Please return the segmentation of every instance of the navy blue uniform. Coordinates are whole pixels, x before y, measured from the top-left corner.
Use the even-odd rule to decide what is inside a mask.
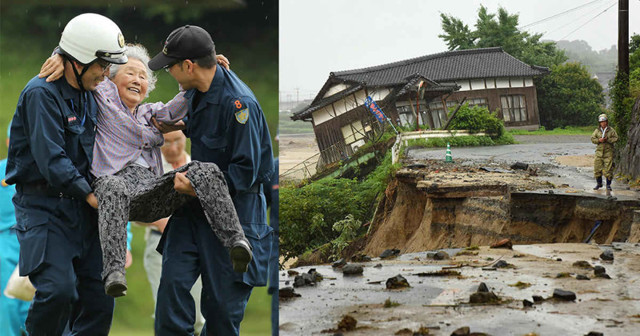
[[[89,169],[91,164],[94,141],[97,106],[92,94],[75,90],[63,78],[48,84],[45,79],[33,78],[21,93],[12,123],[6,178],[7,183],[16,185],[16,194],[13,199],[17,222],[15,227],[20,245],[19,267],[21,275],[29,275],[31,281],[37,290],[26,321],[27,332],[32,335],[61,335],[67,323],[74,335],[107,335],[111,324],[114,304],[113,298],[105,295],[101,278],[102,258],[98,237],[96,212],[85,201],[87,194],[91,192]]]
[[[237,273],[233,271],[228,251],[212,233],[199,203],[195,200],[179,210],[171,217],[159,246],[163,254],[163,266],[156,310],[156,335],[193,335],[194,313],[194,304],[189,292],[198,275],[202,274],[203,289],[202,300],[202,310],[206,323],[201,335],[238,335],[245,308],[253,286],[266,286],[272,245],[272,229],[267,225],[265,196],[261,184],[269,179],[273,171],[271,140],[264,115],[251,90],[232,72],[217,65],[216,73],[208,91],[202,94],[193,89],[185,93],[190,105],[185,133],[191,138],[191,159],[217,164],[225,176],[231,196],[245,234],[252,246],[253,258],[246,273]]]

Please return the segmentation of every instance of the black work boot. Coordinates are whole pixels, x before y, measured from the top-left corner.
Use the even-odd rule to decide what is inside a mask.
[[[596,178],[597,184],[593,189],[594,190],[598,190],[603,186],[602,181],[602,177],[598,177]]]
[[[612,180],[607,178],[606,181],[606,188],[609,192],[610,191],[612,190],[611,185]]]

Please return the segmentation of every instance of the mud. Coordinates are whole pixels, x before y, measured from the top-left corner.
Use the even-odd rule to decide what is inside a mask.
[[[592,239],[599,243],[610,243],[614,241],[624,241],[631,236],[634,222],[634,210],[640,209],[640,200],[628,197],[616,198],[595,194],[557,192],[549,193],[551,184],[525,171],[514,171],[510,173],[489,173],[477,168],[461,166],[452,166],[439,170],[429,166],[433,162],[421,161],[427,166],[419,169],[404,169],[399,171],[394,182],[389,185],[372,224],[364,251],[367,255],[378,255],[386,249],[398,248],[404,253],[441,248],[487,245],[502,238],[508,238],[517,244],[581,242],[588,236],[597,219],[603,222]],[[545,175],[545,171],[539,171],[538,175]],[[634,230],[634,236],[640,233]]]
[[[433,335],[449,335],[458,328],[468,326],[472,332],[482,332],[493,335],[584,335],[594,330],[608,335],[634,335],[640,326],[640,285],[640,234],[640,198],[637,190],[615,180],[613,192],[593,191],[593,171],[589,163],[594,148],[580,137],[572,137],[573,143],[546,142],[484,148],[453,148],[455,164],[444,164],[444,150],[410,149],[402,168],[387,187],[369,227],[368,234],[346,249],[344,257],[359,253],[376,256],[386,249],[399,249],[403,254],[393,259],[356,263],[363,266],[363,275],[346,277],[328,264],[296,268],[301,273],[315,267],[326,279],[315,286],[296,289],[302,296],[280,304],[281,335],[314,335],[336,329],[341,318],[348,314],[357,320],[357,328],[344,335],[392,335],[403,330],[429,329]],[[498,296],[499,302],[490,304],[470,304],[469,299],[482,281]],[[404,276],[411,287],[389,291],[385,286],[386,280],[399,274]],[[563,302],[552,299],[555,288],[573,292],[577,297],[575,301]],[[490,249],[486,246],[508,237],[513,243],[513,249]],[[453,259],[433,261],[432,253],[443,248]],[[605,268],[608,279],[583,266],[584,262]],[[588,245],[581,243],[590,234],[597,219],[603,221]],[[615,261],[603,261],[599,257],[603,250],[614,250]],[[509,165],[519,160],[530,165],[528,170],[511,170]],[[293,280],[281,274],[281,287],[290,286]],[[494,267],[496,262],[504,263],[510,267]],[[481,246],[467,251],[460,248]]]
[[[531,245],[514,245],[512,250],[480,247],[477,256],[465,255],[455,256],[452,260],[436,261],[427,258],[426,252],[406,254],[394,260],[381,260],[374,258],[371,262],[363,263],[365,273],[359,277],[346,277],[329,266],[313,266],[326,278],[315,287],[307,287],[296,289],[303,297],[280,303],[281,335],[321,335],[323,330],[333,329],[346,313],[358,320],[358,328],[344,335],[391,335],[405,328],[416,330],[421,327],[428,327],[433,335],[449,335],[459,327],[468,326],[475,332],[483,332],[493,335],[522,335],[530,333],[541,335],[583,335],[591,331],[598,331],[608,335],[634,335],[640,325],[640,286],[640,248],[634,244],[615,244],[611,246],[600,246],[585,244],[535,244]],[[469,299],[482,281],[499,297],[501,304],[469,305]],[[561,302],[553,300],[536,301],[531,308],[524,308],[523,300],[534,302],[533,296],[540,296],[545,299],[551,298],[555,288],[576,292],[577,298],[574,302]],[[603,266],[613,279],[595,278],[593,271],[573,266],[573,262],[582,260]],[[384,280],[401,273],[412,287],[400,290],[386,290]],[[452,266],[462,274],[458,277],[419,277],[422,272],[430,273]],[[516,267],[485,271],[482,267],[503,259]],[[599,260],[598,256],[604,249],[614,249],[615,262],[609,263]],[[400,304],[390,308],[384,308],[386,299]],[[576,280],[578,274],[587,275],[591,281]],[[555,278],[561,272],[569,272],[569,277]],[[281,285],[288,280],[286,276],[281,276]],[[309,267],[301,267],[298,271],[306,272]],[[383,264],[379,269],[372,266],[378,263]],[[528,288],[517,283],[529,283]]]

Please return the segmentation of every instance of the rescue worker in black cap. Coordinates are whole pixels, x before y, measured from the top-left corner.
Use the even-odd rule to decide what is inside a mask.
[[[193,202],[174,213],[165,229],[159,247],[163,254],[163,266],[158,295],[155,330],[156,335],[189,335],[193,334],[194,310],[189,291],[198,276],[202,273],[203,287],[202,304],[206,322],[203,333],[215,335],[238,335],[245,308],[253,287],[266,285],[273,237],[272,228],[267,225],[265,197],[262,184],[268,181],[273,171],[271,139],[264,114],[253,93],[232,71],[216,65],[214,44],[208,32],[198,26],[186,25],[175,30],[167,37],[163,50],[148,63],[151,70],[166,69],[186,91],[189,102],[185,133],[191,140],[192,160],[216,163],[224,174],[228,188],[245,234],[251,244],[253,256],[247,272],[239,273],[233,271],[228,252],[208,227],[202,210],[197,202]],[[155,124],[160,129],[163,125]]]

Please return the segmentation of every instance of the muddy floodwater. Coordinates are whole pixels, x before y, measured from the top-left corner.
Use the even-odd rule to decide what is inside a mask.
[[[342,333],[346,335],[392,335],[404,329],[415,330],[426,326],[432,335],[449,335],[458,328],[468,326],[472,332],[482,332],[492,335],[584,335],[591,331],[598,331],[608,335],[636,335],[640,324],[640,248],[634,244],[616,244],[605,246],[582,244],[555,244],[515,245],[512,250],[483,247],[446,260],[436,261],[430,258],[426,252],[405,254],[393,260],[374,260],[358,264],[364,267],[363,276],[346,276],[329,265],[305,266],[293,270],[303,273],[313,268],[325,278],[314,285],[294,289],[301,297],[280,301],[280,330],[282,335],[332,335],[342,317],[348,314],[357,320],[356,330]],[[482,281],[500,298],[500,302],[491,304],[469,304],[469,296],[475,292]],[[536,295],[547,299],[553,295],[554,288],[575,292],[576,300],[567,302],[548,300],[536,303],[530,308],[523,307],[523,300],[534,301],[532,297]],[[404,275],[411,287],[404,289],[387,290],[385,280],[398,274]],[[611,279],[595,277],[593,269],[573,266],[576,261],[585,261],[591,266],[603,266]],[[458,271],[460,275],[437,277],[424,277],[416,274],[436,271],[445,268]],[[598,256],[606,249],[613,250],[615,261],[603,261]],[[281,273],[281,287],[291,286],[294,278]],[[505,269],[489,267],[502,259],[511,265]],[[387,299],[398,304],[387,309],[383,305]],[[577,275],[583,275],[590,280],[577,280]]]
[[[431,335],[450,335],[459,328],[468,326],[471,332],[493,335],[586,335],[590,332],[599,332],[605,335],[639,335],[640,325],[640,197],[637,189],[615,180],[612,192],[592,190],[594,182],[592,165],[594,147],[587,136],[516,136],[519,145],[451,149],[454,163],[444,163],[445,149],[409,148],[400,168],[387,187],[369,227],[369,233],[350,249],[374,258],[369,262],[348,262],[363,267],[362,275],[344,275],[342,269],[323,262],[322,256],[314,252],[306,265],[281,272],[280,288],[293,287],[296,273],[303,274],[314,270],[322,275],[323,281],[293,288],[299,297],[282,299],[280,306],[280,331],[282,335],[409,335],[420,330]],[[411,287],[401,289],[387,289],[387,279],[402,275]],[[513,249],[492,249],[487,246],[505,238],[512,240]],[[378,257],[384,250],[396,248],[401,252],[398,257],[382,260]],[[476,303],[480,284],[486,285],[490,293],[480,296],[497,298]],[[441,248],[448,253],[450,259],[434,260],[433,253]],[[605,251],[614,255],[612,260],[603,260],[600,255]],[[511,167],[516,161],[528,165],[524,170]],[[597,231],[591,231],[597,221],[601,223]],[[433,276],[439,270],[447,273]]]

